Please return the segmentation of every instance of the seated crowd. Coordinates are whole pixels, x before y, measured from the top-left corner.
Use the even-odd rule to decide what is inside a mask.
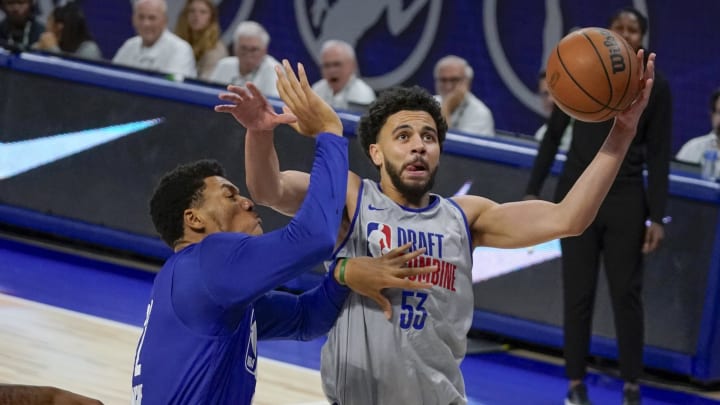
[[[137,0],[132,3],[132,23],[136,35],[126,40],[111,59],[113,63],[172,75],[174,79],[192,78],[220,85],[243,85],[251,80],[266,96],[278,97],[274,68],[280,62],[267,52],[272,37],[261,24],[253,21],[244,21],[235,26],[231,44],[225,44],[221,38],[218,6],[211,0],[186,0],[172,31],[168,29],[167,0]],[[101,49],[94,40],[82,10],[76,1],[62,2],[49,13],[45,23],[38,20],[37,4],[32,0],[0,0],[0,9],[6,16],[0,23],[0,45],[10,49],[42,51],[93,60],[103,60]],[[450,129],[468,135],[495,136],[495,127],[492,112],[483,101],[472,92],[473,69],[464,58],[448,54],[436,62],[433,72],[436,96]],[[332,107],[343,110],[362,110],[376,99],[376,91],[361,77],[354,48],[346,42],[338,39],[329,39],[322,44],[318,57],[321,77],[313,85],[313,89]],[[689,140],[675,156],[677,160],[696,164],[701,163],[705,150],[717,150],[717,124],[720,120],[718,90],[711,96],[712,131],[707,135]],[[538,84],[538,97],[543,107],[543,113],[549,115],[553,104],[542,70]],[[561,141],[560,150],[567,151],[571,138],[569,129]],[[547,128],[544,124],[534,135],[534,140],[541,141]]]
[[[278,97],[274,68],[280,62],[267,52],[272,37],[261,24],[253,21],[244,21],[235,26],[231,44],[224,43],[221,37],[218,6],[211,0],[185,0],[172,32],[168,27],[168,4],[166,0],[137,0],[132,3],[132,25],[136,35],[126,40],[113,56],[108,58],[115,64],[166,74],[175,80],[194,79],[220,85],[242,85],[251,81],[267,96]],[[93,60],[102,60],[103,56],[88,27],[82,9],[76,1],[68,1],[57,7],[50,13],[45,25],[36,19],[37,11],[33,0],[0,0],[0,8],[7,16],[0,24],[0,46],[24,50],[34,50]],[[435,68],[436,96],[452,129],[471,135],[493,136],[495,131],[492,113],[482,101],[470,92],[473,70],[465,60],[456,56],[448,56],[439,60]],[[313,85],[313,89],[333,108],[345,110],[363,110],[376,99],[376,91],[361,77],[354,49],[349,43],[338,39],[328,39],[321,45],[318,58],[321,77]]]

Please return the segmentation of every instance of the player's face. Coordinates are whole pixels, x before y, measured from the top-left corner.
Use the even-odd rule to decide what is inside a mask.
[[[333,46],[326,49],[321,56],[321,70],[322,76],[328,83],[334,93],[341,91],[347,84],[355,69],[355,65],[353,60],[342,48]]]
[[[614,20],[612,22],[610,26],[610,30],[622,36],[635,51],[637,52],[642,45],[643,36],[641,32],[640,24],[637,18],[633,13],[623,12]]]
[[[400,111],[388,117],[378,136],[378,143],[370,146],[370,151],[373,162],[380,167],[382,175],[389,177],[396,189],[411,199],[421,197],[431,189],[438,166],[440,153],[440,144],[436,125],[430,114],[424,111]]]
[[[234,46],[235,52],[239,62],[240,72],[243,74],[247,74],[257,69],[260,65],[267,52],[267,48],[262,44],[262,40],[257,37],[239,36]]]
[[[203,0],[197,0],[190,3],[187,16],[188,20],[188,24],[191,30],[196,32],[204,30],[209,26],[211,19],[211,10],[207,3]]]
[[[207,234],[218,232],[240,232],[258,236],[263,233],[260,216],[254,211],[254,204],[250,199],[240,196],[237,187],[223,177],[213,176],[205,179],[205,188],[203,192],[203,200],[198,208],[198,213],[202,216]]]
[[[144,46],[152,46],[160,37],[165,29],[167,20],[161,5],[157,2],[151,1],[145,1],[137,4],[133,13],[133,25],[136,31],[141,38]]]

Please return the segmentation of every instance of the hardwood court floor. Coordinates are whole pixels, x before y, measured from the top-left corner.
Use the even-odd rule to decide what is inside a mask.
[[[137,327],[6,295],[0,293],[0,381],[34,385],[53,385],[102,400],[106,405],[119,404],[128,404],[130,399],[131,376],[134,352],[141,329]],[[258,366],[258,384],[254,403],[259,405],[296,404],[322,401],[324,397],[321,390],[319,372],[298,366],[261,357]]]

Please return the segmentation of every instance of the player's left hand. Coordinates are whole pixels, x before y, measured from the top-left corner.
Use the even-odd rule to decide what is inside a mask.
[[[651,252],[655,250],[659,245],[664,238],[664,229],[663,225],[653,222],[646,228],[645,237],[644,244],[643,242],[642,252],[646,254]]]
[[[392,250],[380,257],[356,257],[348,259],[346,266],[345,280],[348,287],[357,293],[373,299],[381,308],[388,320],[392,318],[392,307],[390,301],[381,293],[384,288],[420,289],[432,288],[432,284],[408,280],[409,276],[432,273],[437,270],[437,266],[430,266],[413,268],[405,267],[409,261],[425,253],[424,247],[408,253],[406,252],[411,246],[411,242]],[[339,270],[336,265],[335,273],[336,279]]]
[[[228,92],[219,94],[220,99],[231,104],[218,105],[214,108],[216,112],[230,113],[239,123],[249,130],[254,131],[272,131],[277,125],[295,123],[298,119],[291,113],[277,114],[273,108],[265,97],[254,84],[248,82],[245,87],[230,85],[227,88]]]

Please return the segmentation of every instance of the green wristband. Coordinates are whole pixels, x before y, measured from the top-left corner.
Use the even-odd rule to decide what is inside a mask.
[[[340,285],[346,286],[347,285],[345,279],[346,263],[347,265],[348,258],[343,258],[340,263],[339,278],[338,276],[339,282]]]

